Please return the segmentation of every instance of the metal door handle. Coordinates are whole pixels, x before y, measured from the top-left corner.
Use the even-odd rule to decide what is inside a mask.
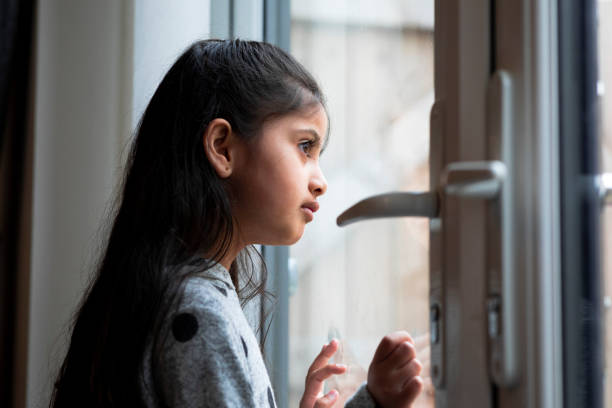
[[[372,219],[407,216],[435,218],[439,216],[440,200],[436,192],[391,192],[369,197],[358,202],[346,210],[337,217],[337,226],[345,226],[355,222]],[[445,194],[464,197],[483,198],[493,198],[498,195],[506,175],[506,167],[501,161],[492,161],[490,162],[466,162],[452,163],[447,166],[442,178],[442,187]]]
[[[337,226],[345,226],[352,223],[364,220],[382,218],[406,216],[426,217],[433,218],[438,217],[439,207],[439,200],[436,193],[428,192],[392,192],[369,197],[360,201],[346,210],[337,217]]]

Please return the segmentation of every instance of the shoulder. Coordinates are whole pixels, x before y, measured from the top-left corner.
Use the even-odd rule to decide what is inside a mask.
[[[223,283],[211,279],[189,278],[176,304],[168,311],[159,340],[156,358],[162,369],[156,374],[166,378],[166,382],[174,381],[178,377],[185,377],[183,383],[187,382],[187,377],[211,376],[216,371],[216,375],[230,376],[242,376],[248,366],[243,350],[240,334],[233,317],[237,299],[233,299],[228,288],[224,288]],[[228,289],[224,293],[219,289]]]
[[[193,340],[208,340],[212,337],[222,337],[226,341],[231,340],[232,336],[227,336],[233,331],[232,316],[240,310],[239,302],[233,288],[229,288],[224,282],[213,279],[193,277],[187,280],[179,296],[177,305],[170,309],[166,319],[166,329],[175,342],[184,343]]]
[[[237,299],[236,293],[233,287],[221,280],[204,276],[197,275],[188,277],[181,292],[182,296],[179,303],[179,307],[184,307],[193,306],[206,308],[207,307],[217,306],[225,304],[227,300]]]
[[[189,278],[186,282],[176,305],[170,309],[167,315],[160,344],[161,348],[155,357],[157,363],[154,367],[154,374],[156,382],[161,389],[162,398],[169,406],[252,406],[253,386],[249,375],[248,364],[239,332],[232,318],[236,305],[240,309],[238,300],[233,298],[232,291],[219,280],[198,278]]]

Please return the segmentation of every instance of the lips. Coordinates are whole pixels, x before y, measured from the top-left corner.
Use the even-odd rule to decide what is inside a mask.
[[[314,218],[314,212],[315,212],[319,209],[319,205],[317,202],[313,201],[314,202],[309,202],[302,205],[301,209],[304,213],[306,218],[306,222],[311,222]]]
[[[310,210],[313,214],[314,213],[319,209],[319,204],[315,201],[311,202],[309,202],[304,204],[302,207],[302,208]]]

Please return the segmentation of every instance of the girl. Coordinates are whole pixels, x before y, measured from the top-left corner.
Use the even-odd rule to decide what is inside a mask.
[[[159,85],[142,118],[132,148],[123,187],[108,242],[95,277],[76,315],[69,349],[57,379],[51,403],[52,407],[135,407],[275,407],[274,397],[258,345],[240,306],[262,292],[265,282],[254,283],[250,248],[253,244],[290,245],[297,241],[318,208],[317,199],[328,188],[317,161],[328,139],[328,116],[319,86],[300,64],[277,47],[258,42],[209,40],[195,43],[176,61]],[[408,407],[423,387],[412,339],[402,331],[383,338],[369,368],[368,379],[346,406]],[[322,348],[308,372],[301,407],[331,407],[338,396],[336,390],[320,397],[324,379],[344,372],[347,367],[327,363],[338,347],[336,340]]]

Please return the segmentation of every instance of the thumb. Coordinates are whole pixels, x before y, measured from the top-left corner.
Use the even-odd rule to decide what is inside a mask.
[[[315,405],[314,403],[314,408],[327,408],[332,407],[337,400],[338,398],[338,391],[334,390],[332,390],[329,392],[324,396],[316,400]]]

